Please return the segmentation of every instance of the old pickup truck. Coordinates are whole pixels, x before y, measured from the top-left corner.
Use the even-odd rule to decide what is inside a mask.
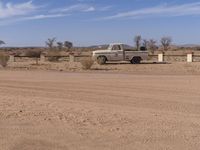
[[[109,45],[108,49],[104,50],[99,50],[93,51],[93,59],[95,59],[100,65],[104,64],[108,61],[130,61],[130,63],[134,64],[138,64],[143,60],[147,60],[148,56],[148,52],[146,51],[141,50],[139,51],[135,51],[131,49],[127,45],[119,43],[114,43]]]

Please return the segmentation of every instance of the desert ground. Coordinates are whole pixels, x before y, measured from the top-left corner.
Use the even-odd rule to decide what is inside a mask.
[[[142,64],[135,65],[131,64],[128,62],[108,62],[108,64],[104,65],[99,65],[95,62],[94,64],[90,70],[83,70],[82,67],[81,63],[79,62],[70,63],[65,61],[59,62],[39,62],[38,66],[37,64],[36,66],[35,60],[31,60],[30,59],[26,60],[19,60],[15,62],[9,63],[8,64],[7,70],[29,70],[55,71],[70,72],[87,73],[85,72],[92,73],[120,73],[133,74],[144,75],[142,74],[151,75],[200,75],[200,62],[186,63],[188,62],[175,62],[159,63],[155,63],[152,61],[142,62]]]
[[[150,66],[150,71],[136,73],[123,71],[117,72],[107,71],[77,72],[30,70],[16,70],[6,69],[0,71],[0,149],[3,150],[102,150],[170,150],[197,150],[200,146],[200,83],[200,78],[198,75],[186,74],[187,71],[191,73],[191,71],[179,69],[179,72],[170,70],[170,64],[167,64],[162,71],[155,72],[160,65]],[[142,65],[136,66],[131,67],[145,67]],[[184,66],[185,64],[177,64]],[[122,66],[116,65],[120,68]]]

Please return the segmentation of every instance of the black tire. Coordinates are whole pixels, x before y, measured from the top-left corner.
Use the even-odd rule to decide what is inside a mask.
[[[131,63],[134,64],[140,64],[141,60],[141,58],[139,57],[134,57],[133,59],[132,57]]]
[[[99,56],[97,59],[97,63],[101,65],[107,64],[106,63],[107,60],[105,56]]]

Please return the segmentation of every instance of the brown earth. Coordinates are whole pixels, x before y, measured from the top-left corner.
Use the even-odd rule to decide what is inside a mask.
[[[56,63],[50,62],[39,63],[39,65],[36,65],[34,60],[30,61],[31,60],[24,60],[22,61],[15,62],[13,63],[9,63],[8,68],[8,70],[47,70],[54,71],[75,72],[79,72],[102,73],[121,73],[136,74],[141,75],[139,74],[158,75],[200,75],[200,62],[189,63],[185,62],[174,62],[165,64],[149,62],[143,62],[142,64],[134,65],[127,62],[121,63],[117,62],[111,63],[109,63],[105,65],[99,65],[95,62],[91,69],[92,70],[83,70],[81,64],[82,63],[77,62],[73,63],[65,62],[66,61]]]
[[[131,73],[101,73],[97,72],[93,73],[72,73],[49,71],[17,71],[5,70],[0,72],[0,149],[4,150],[99,150],[197,150],[200,146],[200,77],[193,75],[180,75],[184,72],[175,72],[171,75],[149,74],[147,72],[139,75]]]

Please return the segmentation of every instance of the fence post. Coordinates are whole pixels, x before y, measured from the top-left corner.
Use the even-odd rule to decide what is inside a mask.
[[[191,52],[192,53],[188,53],[187,56],[187,62],[193,62],[193,53]]]
[[[70,53],[69,56],[69,62],[71,63],[75,62],[75,57],[73,53]]]
[[[9,55],[9,62],[15,62],[15,56],[13,55]]]
[[[159,55],[158,53],[158,62],[164,62],[164,53],[160,53]]]
[[[45,56],[46,55],[42,54],[40,56],[40,62],[45,62]]]

